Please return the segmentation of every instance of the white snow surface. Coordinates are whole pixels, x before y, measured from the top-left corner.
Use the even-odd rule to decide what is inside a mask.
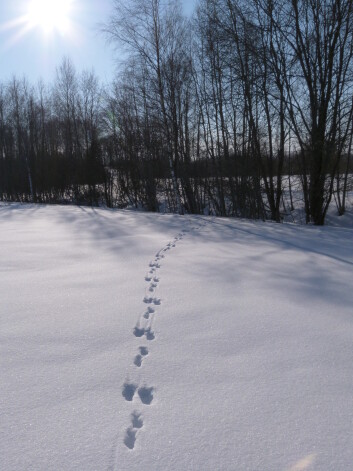
[[[0,216],[0,471],[142,471],[251,471],[353,470],[353,275],[352,229],[337,227],[308,227],[216,218],[150,214],[126,211],[53,206],[1,205]]]

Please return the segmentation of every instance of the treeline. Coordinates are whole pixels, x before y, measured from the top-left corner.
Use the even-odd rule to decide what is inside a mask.
[[[125,61],[113,85],[103,87],[92,72],[77,73],[68,58],[62,61],[53,84],[30,86],[24,78],[0,85],[0,199],[11,201],[62,202],[120,207],[132,206],[152,211],[162,210],[267,219],[278,221],[302,205],[307,223],[323,224],[329,206],[334,196],[340,215],[345,211],[352,170],[351,155],[353,131],[353,0],[200,0],[192,20],[184,18],[179,1],[131,0],[125,5],[116,0],[110,21],[105,25],[103,33],[120,48],[125,47]]]
[[[3,199],[11,201],[54,202],[73,201],[77,203],[89,200],[93,205],[98,203],[97,184],[104,184],[105,174],[101,140],[101,107],[100,103],[101,91],[98,81],[94,74],[85,72],[78,76],[69,60],[65,59],[58,69],[55,84],[49,87],[40,82],[36,87],[30,85],[26,79],[19,80],[15,77],[8,83],[0,84],[0,194]]]

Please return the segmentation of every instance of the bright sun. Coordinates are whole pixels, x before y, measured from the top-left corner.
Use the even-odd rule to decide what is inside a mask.
[[[72,0],[32,0],[29,2],[27,15],[28,25],[31,28],[40,27],[44,33],[52,33],[55,31],[64,34],[69,31],[70,21],[69,17],[72,5]]]

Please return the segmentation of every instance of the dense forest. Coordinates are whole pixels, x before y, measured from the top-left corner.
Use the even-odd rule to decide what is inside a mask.
[[[323,225],[329,205],[335,200],[339,214],[345,214],[348,190],[352,190],[353,87],[353,0],[200,0],[193,16],[186,19],[179,1],[133,0],[126,2],[114,1],[110,18],[100,31],[124,53],[114,84],[103,86],[93,71],[78,73],[69,58],[63,58],[52,84],[31,84],[24,78],[14,78],[0,85],[0,200],[7,201],[104,205],[111,207],[134,207],[151,211],[168,211],[268,219],[279,222],[296,210],[297,205],[303,208],[306,223]]]

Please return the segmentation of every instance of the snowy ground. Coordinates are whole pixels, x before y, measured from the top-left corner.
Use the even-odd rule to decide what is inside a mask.
[[[353,269],[352,229],[336,227],[315,228],[200,217],[185,217],[80,208],[8,205],[0,208],[0,471],[126,471],[221,471],[350,470],[353,465]]]

